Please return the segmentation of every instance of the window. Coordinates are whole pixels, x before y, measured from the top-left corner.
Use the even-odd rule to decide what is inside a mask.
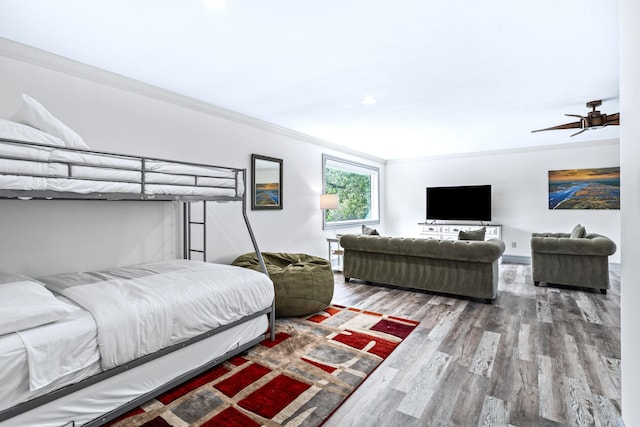
[[[379,223],[379,168],[338,158],[323,154],[323,193],[339,195],[339,208],[326,210],[324,214],[323,227],[332,226],[351,225],[369,223]]]

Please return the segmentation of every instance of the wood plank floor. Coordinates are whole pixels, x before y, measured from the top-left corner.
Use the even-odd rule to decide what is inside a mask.
[[[369,426],[617,426],[620,415],[620,272],[610,272],[612,289],[605,295],[592,291],[557,287],[533,286],[529,265],[501,264],[500,269],[499,294],[493,306],[469,300],[366,284],[359,281],[346,282],[340,273],[335,274],[336,285],[333,303],[366,309],[421,321],[420,325],[339,409],[323,426],[327,427]]]

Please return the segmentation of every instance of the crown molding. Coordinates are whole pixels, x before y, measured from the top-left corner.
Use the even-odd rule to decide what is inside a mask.
[[[579,142],[574,142],[524,147],[471,152],[448,154],[433,156],[426,156],[414,158],[394,159],[386,160],[386,164],[403,163],[430,161],[442,159],[449,159],[475,157],[503,155],[522,154],[544,151],[561,150],[592,147],[621,145],[619,139],[612,139],[594,140]]]

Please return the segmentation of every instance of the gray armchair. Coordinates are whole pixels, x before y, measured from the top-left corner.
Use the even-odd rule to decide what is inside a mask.
[[[616,245],[612,240],[604,236],[592,233],[579,238],[573,237],[568,233],[532,233],[531,242],[532,264],[532,273],[534,284],[536,287],[542,282],[589,288],[599,289],[602,294],[606,294],[606,290],[610,287],[609,281],[608,257],[616,252]]]

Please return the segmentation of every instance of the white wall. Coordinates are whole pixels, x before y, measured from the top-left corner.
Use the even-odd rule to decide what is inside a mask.
[[[640,3],[636,0],[620,0],[620,77],[621,135],[620,139],[622,187],[622,271],[621,318],[622,330],[621,334],[622,348],[622,410],[624,422],[629,427],[640,426],[640,408],[638,404],[640,392],[640,343],[638,329],[640,322],[640,312],[637,305],[640,300],[640,288],[639,284],[640,272],[640,231],[638,225],[640,218],[640,122],[640,59],[638,55],[638,44],[640,40]]]
[[[387,212],[386,223],[391,234],[410,236],[416,235],[418,222],[425,219],[425,186],[435,186],[492,184],[492,224],[503,224],[503,239],[506,245],[505,254],[525,261],[530,255],[530,236],[532,232],[570,232],[577,223],[584,225],[587,231],[605,235],[620,244],[620,210],[548,210],[548,171],[565,169],[611,167],[620,166],[619,144],[616,140],[584,143],[574,142],[544,149],[519,150],[483,153],[387,162],[386,194]],[[613,263],[620,262],[620,250],[609,259]]]
[[[328,144],[314,143],[309,138],[248,118],[190,100],[4,40],[0,38],[0,118],[9,118],[19,107],[23,91],[37,99],[56,116],[80,134],[93,149],[250,169],[251,153],[283,159],[283,210],[267,211],[251,211],[248,202],[249,217],[261,251],[302,252],[327,257],[327,243],[325,239],[332,231],[323,232],[319,196],[322,186],[322,152],[379,167],[384,178],[384,166],[382,162],[344,152]],[[180,256],[176,239],[180,233],[179,205],[171,203],[101,202],[25,202],[0,200],[0,269],[36,275],[107,267],[169,258]],[[242,219],[240,203],[214,204],[208,210],[208,261],[231,262],[237,255],[253,250]]]

